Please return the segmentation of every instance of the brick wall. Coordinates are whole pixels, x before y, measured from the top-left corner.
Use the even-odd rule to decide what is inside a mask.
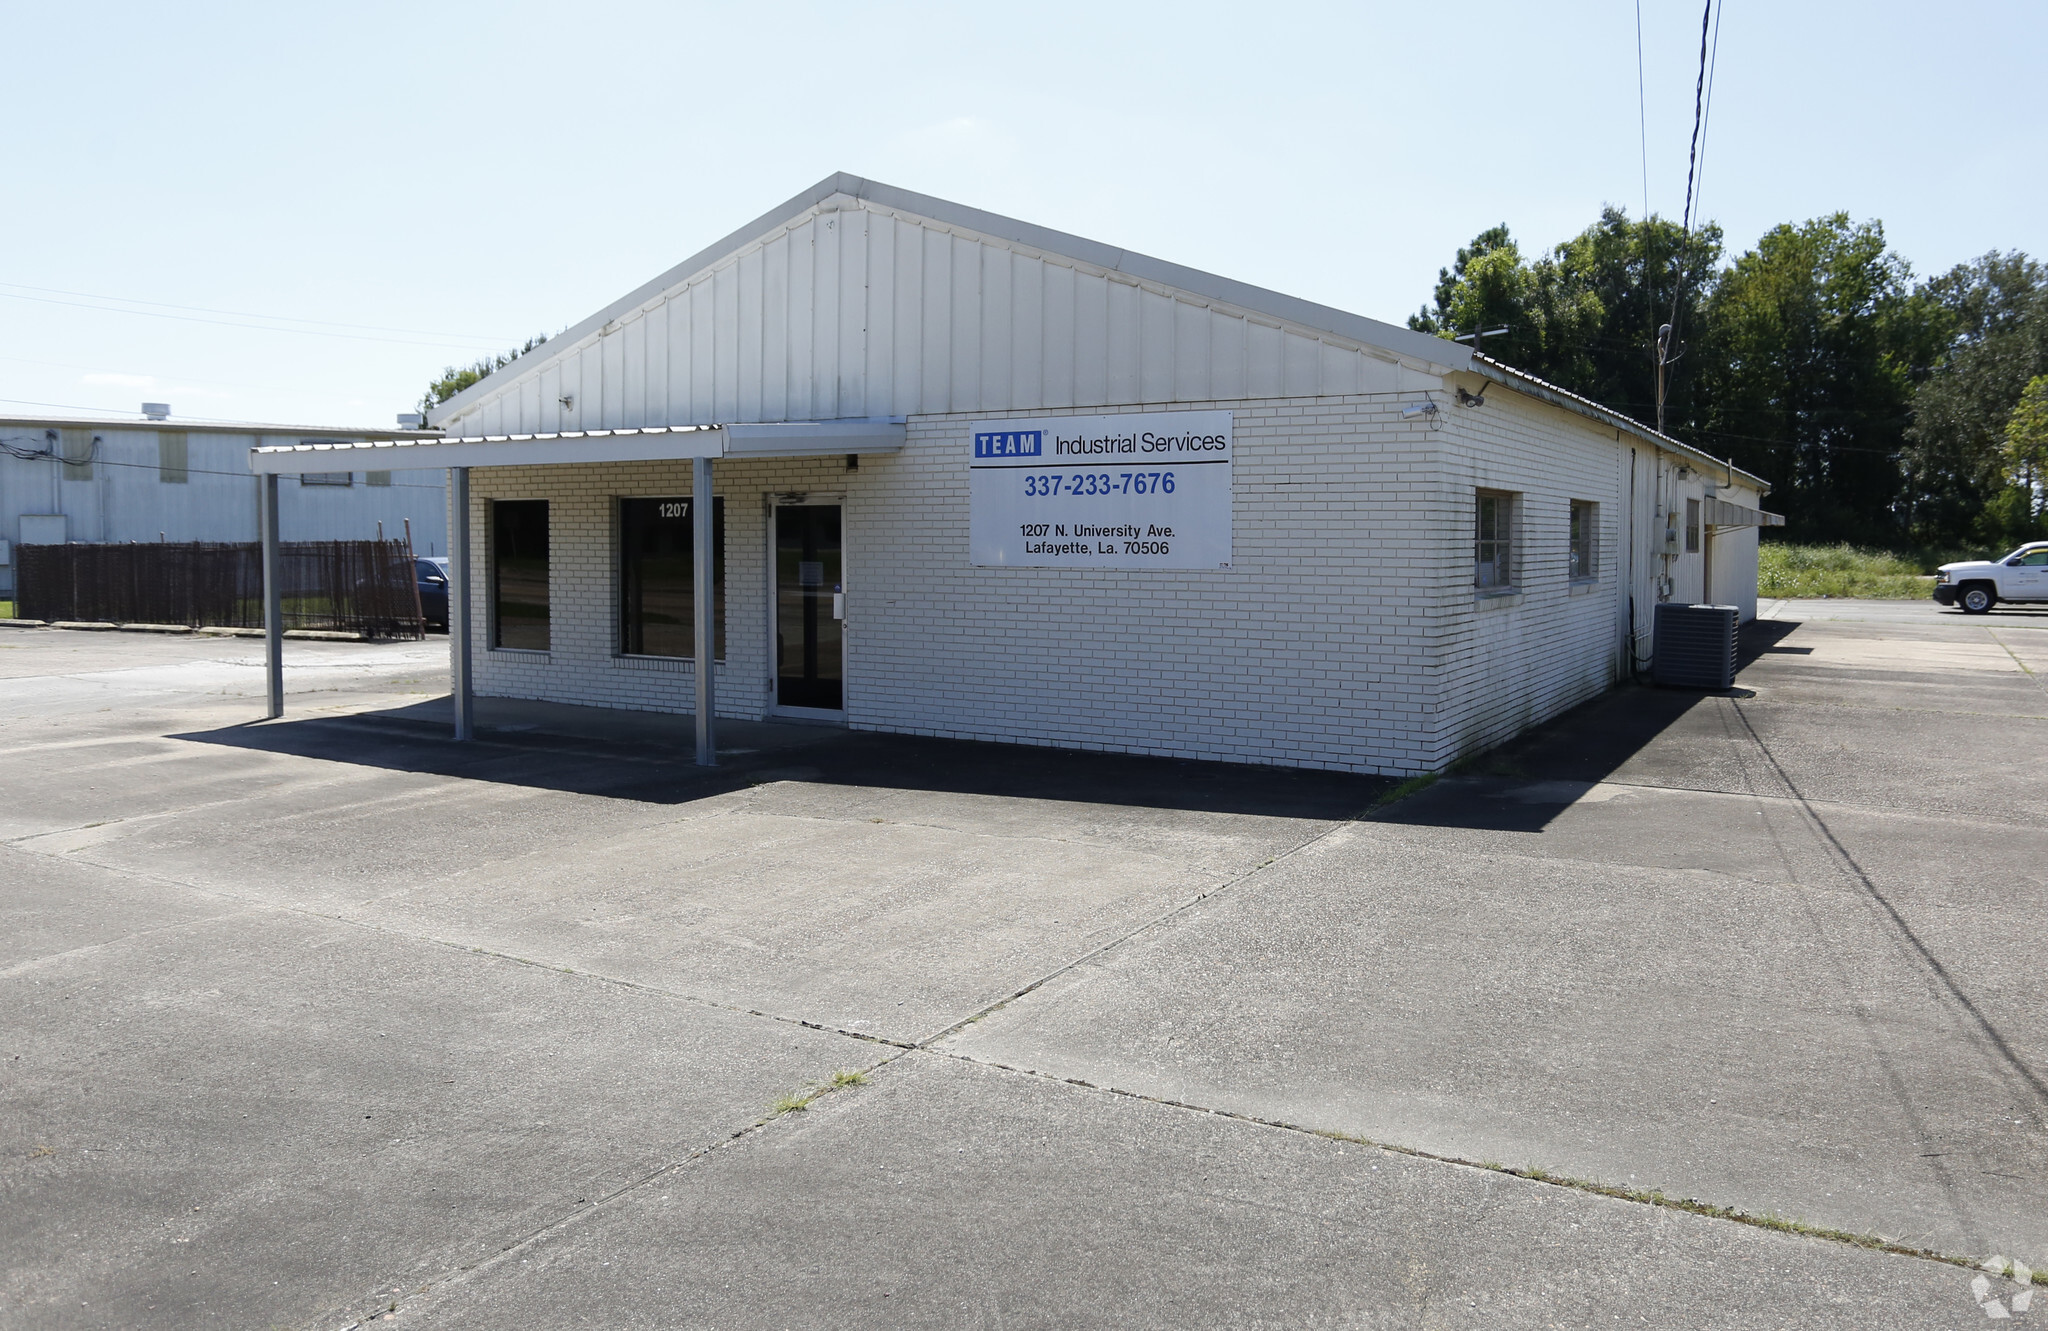
[[[1625,628],[1624,593],[1628,453],[1612,428],[1495,386],[1481,408],[1446,408],[1431,515],[1438,540],[1427,564],[1433,608],[1429,636],[1443,704],[1431,745],[1430,766],[1438,767],[1490,747],[1603,691],[1616,677]],[[1516,497],[1514,590],[1497,595],[1472,587],[1471,538],[1474,492],[1481,488],[1512,493]],[[1569,516],[1572,500],[1597,503],[1598,554],[1595,577],[1575,581],[1569,577]]]
[[[1471,412],[1447,406],[1437,422],[1400,415],[1419,395],[1372,394],[1173,406],[1232,410],[1235,436],[1232,568],[1226,571],[1134,572],[974,568],[968,564],[967,449],[973,422],[1005,413],[911,418],[905,450],[846,469],[843,458],[717,462],[715,488],[727,505],[727,658],[718,678],[721,716],[760,718],[770,704],[767,537],[770,496],[787,491],[845,497],[848,719],[857,728],[1116,751],[1393,774],[1431,770],[1605,688],[1616,661],[1617,446],[1610,430],[1549,408],[1511,404],[1508,393]],[[490,498],[550,499],[552,650],[545,655],[488,651],[478,625],[474,675],[479,694],[686,712],[694,689],[689,663],[616,658],[614,497],[689,494],[689,463],[483,469],[473,472],[475,568],[484,571]],[[1520,591],[1511,597],[1479,598],[1472,587],[1472,488],[1478,484],[1522,494]],[[1568,587],[1565,572],[1568,500],[1600,502],[1602,570],[1597,582]]]

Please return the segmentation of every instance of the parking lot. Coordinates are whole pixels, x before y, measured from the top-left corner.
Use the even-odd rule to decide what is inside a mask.
[[[1716,697],[1627,687],[1400,800],[1387,780],[966,744],[791,726],[727,726],[725,766],[694,768],[688,720],[481,701],[478,743],[446,739],[446,644],[291,643],[286,719],[261,723],[260,642],[0,628],[0,1327],[348,1327],[378,1316],[454,1327],[1108,1324],[1962,1326],[1985,1320],[1963,1265],[1995,1255],[2048,1264],[2048,612],[1967,617],[1920,603],[1778,602],[1747,633],[1739,689]]]

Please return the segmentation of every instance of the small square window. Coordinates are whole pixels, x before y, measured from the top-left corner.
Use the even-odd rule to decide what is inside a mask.
[[[1569,578],[1574,581],[1595,579],[1599,576],[1598,519],[1598,505],[1588,501],[1571,501],[1569,522]]]
[[[1475,587],[1482,590],[1506,590],[1513,588],[1513,536],[1515,496],[1510,493],[1480,490],[1475,493]]]

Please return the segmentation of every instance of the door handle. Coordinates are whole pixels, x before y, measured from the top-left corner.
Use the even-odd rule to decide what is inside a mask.
[[[844,594],[835,592],[832,596],[832,619],[844,621]]]

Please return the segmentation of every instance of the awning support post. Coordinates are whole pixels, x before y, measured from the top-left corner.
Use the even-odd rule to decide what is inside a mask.
[[[699,456],[692,461],[692,506],[696,763],[707,767],[716,765],[714,724],[715,694],[716,617],[715,612],[715,511],[712,458]]]
[[[275,473],[261,476],[259,518],[266,660],[267,718],[276,719],[283,716],[282,621],[279,522],[279,478]]]
[[[450,640],[451,702],[453,710],[453,740],[470,741],[474,735],[474,698],[472,676],[472,603],[470,519],[470,469],[466,467],[448,468],[448,490],[450,507],[449,600],[448,628]]]

